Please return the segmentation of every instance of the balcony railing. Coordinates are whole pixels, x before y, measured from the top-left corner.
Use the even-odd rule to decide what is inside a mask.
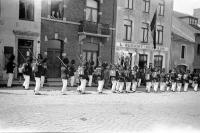
[[[110,35],[110,31],[109,26],[108,24],[102,24],[86,21],[82,21],[80,22],[81,24],[79,27],[79,32],[84,32],[96,34],[106,35]]]

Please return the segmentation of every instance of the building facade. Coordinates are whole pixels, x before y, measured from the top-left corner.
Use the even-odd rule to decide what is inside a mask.
[[[172,69],[174,67],[179,68],[185,71],[185,70],[190,69],[188,70],[192,71],[199,68],[198,60],[199,60],[197,56],[196,57],[198,51],[197,50],[199,39],[199,29],[197,23],[198,25],[198,18],[197,18],[193,16],[182,14],[178,12],[174,12],[173,14],[172,33],[171,55],[171,65]]]
[[[33,54],[35,55],[40,52],[40,42],[41,20],[41,4],[39,1],[33,0],[0,0],[0,51],[1,49],[0,56],[0,78],[5,80],[6,76],[5,65],[7,64],[9,56],[13,53],[16,57],[15,61],[17,65],[18,65],[23,62],[24,62],[24,57],[26,58],[27,55]]]
[[[114,51],[113,51],[115,40],[115,33],[114,29],[115,25],[115,0],[42,0],[42,9],[41,32],[41,54],[47,54],[49,59],[48,62],[48,76],[51,78],[56,78],[60,77],[60,64],[57,56],[63,57],[61,56],[64,52],[70,60],[74,59],[77,65],[80,62],[78,58],[81,54],[85,61],[94,61],[96,67],[98,63],[98,57],[101,57],[101,60],[109,62],[112,62],[114,55]]]
[[[170,50],[171,40],[172,13],[173,9],[173,0],[127,0],[123,1],[121,0],[117,0],[117,11],[116,32],[116,36],[115,59],[115,63],[118,63],[127,58],[131,66],[138,65],[141,69],[147,64],[147,68],[151,62],[154,67],[164,68],[169,71]],[[155,50],[153,47],[153,40],[151,34],[150,25],[151,21],[157,9],[157,13],[156,34],[157,32],[156,40],[157,46]]]

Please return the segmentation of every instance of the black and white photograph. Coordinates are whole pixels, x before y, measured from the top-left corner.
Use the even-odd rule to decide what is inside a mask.
[[[55,132],[78,133],[194,133],[200,133],[200,0],[0,0],[0,132],[4,133],[17,132]]]

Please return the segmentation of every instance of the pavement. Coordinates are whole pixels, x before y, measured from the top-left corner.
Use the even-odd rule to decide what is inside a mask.
[[[145,93],[141,87],[140,90],[135,93],[123,94],[114,94],[109,91],[111,90],[104,90],[104,94],[96,94],[96,88],[92,87],[86,89],[87,94],[81,95],[77,94],[74,87],[69,88],[67,95],[61,95],[59,87],[47,87],[41,90],[42,95],[33,95],[33,88],[30,90],[24,90],[20,87],[16,87],[12,88],[0,88],[0,132],[68,132],[83,133],[87,132],[92,133],[130,133],[139,132],[143,133],[156,132],[160,133],[161,132],[181,133],[185,132],[200,133],[200,92],[195,92],[191,91],[185,92],[175,92],[153,93]]]

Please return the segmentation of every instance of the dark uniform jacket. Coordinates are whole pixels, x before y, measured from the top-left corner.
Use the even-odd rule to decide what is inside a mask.
[[[61,69],[61,78],[64,79],[69,79],[70,75],[69,77],[70,72],[69,68],[70,70],[69,66],[66,67],[62,66]]]
[[[32,67],[30,63],[26,63],[24,66],[24,72],[23,70],[24,75],[28,75],[31,76],[32,74]]]
[[[6,66],[7,72],[8,73],[13,73],[14,72],[15,64],[13,61],[9,61]]]

